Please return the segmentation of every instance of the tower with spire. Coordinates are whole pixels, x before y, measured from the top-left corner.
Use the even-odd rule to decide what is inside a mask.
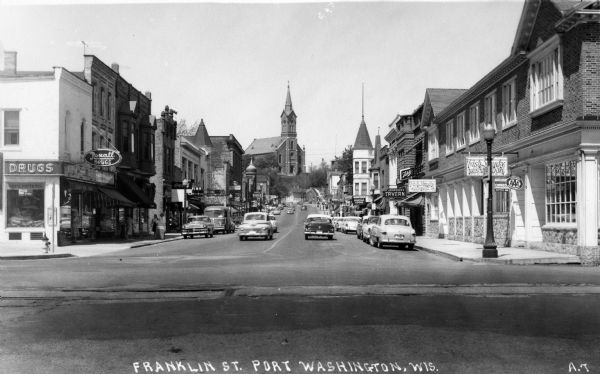
[[[280,116],[281,131],[280,136],[254,139],[245,151],[245,157],[247,160],[252,157],[256,160],[274,155],[278,166],[279,174],[283,175],[292,176],[302,173],[304,170],[305,156],[305,149],[298,144],[296,125],[297,116],[293,109],[289,82],[288,80],[286,97],[283,110]]]
[[[374,150],[364,117],[364,83],[362,89],[362,110],[361,122],[355,140],[353,147],[353,195],[355,198],[355,203],[358,201],[371,202],[371,181],[370,172],[371,162],[374,156]],[[361,204],[357,204],[361,208],[366,205]]]

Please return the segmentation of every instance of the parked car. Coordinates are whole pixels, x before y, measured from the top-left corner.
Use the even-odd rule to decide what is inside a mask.
[[[342,225],[341,231],[346,234],[349,232],[356,232],[358,223],[360,221],[360,217],[351,216],[345,217],[342,223]]]
[[[281,210],[279,209],[274,209],[271,213],[274,215],[279,215],[281,214]]]
[[[341,218],[342,217],[335,216],[333,217],[332,218],[332,222],[335,231],[339,231],[339,222]]]
[[[275,233],[278,232],[277,222],[277,218],[272,214],[268,214],[268,219],[270,222],[273,228],[273,232]]]
[[[192,238],[197,235],[203,235],[206,237],[213,237],[214,233],[214,225],[210,217],[201,215],[196,215],[187,217],[187,222],[183,225],[182,232],[183,238],[186,239],[189,237]]]
[[[416,233],[412,226],[409,218],[405,216],[395,215],[383,215],[378,217],[371,227],[371,232],[369,237],[369,241],[372,246],[376,246],[380,248],[387,244],[394,245],[401,247],[405,246],[412,251],[416,242]]]
[[[304,225],[304,229],[305,241],[311,236],[326,236],[329,240],[333,239],[334,233],[334,227],[330,217],[326,215],[320,214],[309,214],[306,219]]]
[[[268,218],[268,214],[263,212],[253,212],[249,213],[246,213],[242,222],[238,229],[238,233],[240,241],[245,240],[250,237],[258,237],[267,240],[272,239],[274,230],[272,224]]]
[[[372,225],[377,221],[378,217],[379,216],[367,216],[367,219],[363,218],[361,229],[362,230],[361,237],[363,241],[363,242],[367,243],[369,240]]]
[[[295,213],[294,209],[290,208],[288,208],[286,212],[288,214],[293,214]]]

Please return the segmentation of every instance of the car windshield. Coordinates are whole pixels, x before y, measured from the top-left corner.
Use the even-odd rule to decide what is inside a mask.
[[[217,210],[208,210],[208,209],[204,211],[204,214],[212,218],[224,218],[226,213],[222,210],[221,209]]]
[[[310,223],[315,222],[323,222],[328,223],[331,221],[328,218],[324,217],[311,217],[306,220]]]
[[[384,223],[385,225],[394,226],[410,226],[409,222],[405,219],[399,218],[392,218],[390,219],[386,219]]]
[[[188,223],[210,223],[211,221],[209,217],[189,217],[188,219]]]
[[[248,214],[247,216],[246,214],[245,220],[266,220],[266,216],[263,214]]]

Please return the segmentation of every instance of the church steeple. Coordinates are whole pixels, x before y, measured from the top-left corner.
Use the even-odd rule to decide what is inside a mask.
[[[297,137],[296,128],[296,115],[293,110],[290,90],[289,81],[288,82],[286,100],[283,112],[281,114],[281,137]]]

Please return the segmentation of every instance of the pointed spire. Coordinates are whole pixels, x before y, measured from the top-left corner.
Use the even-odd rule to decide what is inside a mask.
[[[291,98],[289,81],[288,80],[287,92],[286,101],[284,110],[287,115],[289,115],[293,110]]]
[[[364,122],[364,81],[362,84],[362,111],[361,109],[362,115],[362,122]]]

